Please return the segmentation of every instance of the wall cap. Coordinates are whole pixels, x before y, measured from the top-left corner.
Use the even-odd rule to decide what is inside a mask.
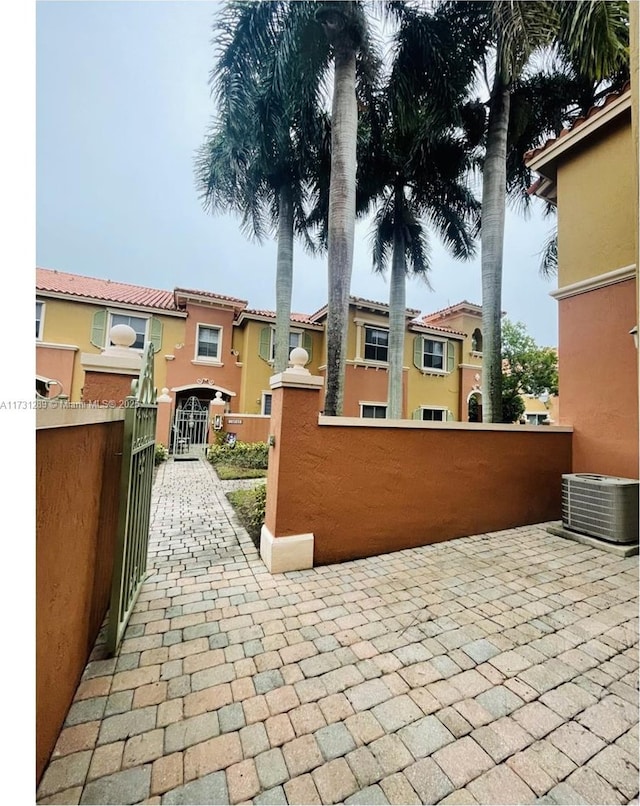
[[[51,349],[67,350],[74,351],[80,350],[78,345],[47,342],[36,340],[36,347]]]
[[[499,431],[520,433],[525,432],[531,432],[548,434],[567,433],[573,433],[573,426],[548,426],[488,423],[478,423],[442,421],[400,420],[346,417],[332,417],[319,414],[318,425],[324,426],[379,428],[389,428],[435,430]]]
[[[324,378],[320,376],[315,376],[290,370],[287,370],[270,377],[269,383],[271,389],[275,389],[285,387],[294,388],[319,389],[323,387],[324,383]]]
[[[125,411],[124,407],[106,406],[98,406],[91,404],[83,404],[55,401],[51,401],[38,401],[45,404],[36,409],[36,430],[42,430],[65,427],[99,424],[125,420]]]
[[[81,353],[81,364],[85,372],[89,371],[106,373],[123,374],[139,374],[142,364],[142,357],[140,354],[124,355]]]

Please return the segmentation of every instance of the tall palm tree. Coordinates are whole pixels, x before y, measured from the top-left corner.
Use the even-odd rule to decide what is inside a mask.
[[[356,73],[358,53],[365,44],[370,45],[367,33],[366,19],[362,3],[349,1],[320,3],[316,15],[324,30],[331,49],[334,62],[331,126],[331,166],[328,209],[328,294],[327,317],[327,363],[324,413],[330,416],[341,415],[343,407],[348,311],[353,259],[356,207],[356,158],[358,127],[358,107],[356,93]],[[369,54],[370,46],[364,50]]]
[[[483,177],[481,240],[483,327],[483,420],[498,423],[501,419],[501,362],[500,358],[501,296],[505,210],[507,193],[507,161],[513,92],[535,54],[555,44],[571,55],[581,74],[599,80],[619,69],[624,62],[625,52],[624,44],[625,32],[623,4],[617,1],[589,0],[582,2],[558,2],[554,0],[495,0],[491,4],[471,2],[457,5],[480,28],[490,26],[495,55],[494,76],[490,91]]]
[[[277,47],[286,23],[280,3],[234,3],[225,6],[218,20],[219,54],[212,76],[218,107],[218,115],[196,159],[196,179],[205,209],[215,212],[233,210],[239,213],[245,233],[261,242],[266,235],[277,234],[275,372],[283,371],[288,365],[293,266],[294,235],[300,236],[309,249],[314,247],[308,235],[306,202],[311,141],[318,131],[318,113],[315,96],[296,92],[294,84],[280,80]],[[298,11],[309,16],[310,4],[300,4]]]
[[[406,317],[406,275],[412,274],[426,279],[430,266],[429,231],[434,230],[456,258],[468,259],[474,252],[473,229],[478,226],[479,203],[465,182],[473,161],[467,142],[448,127],[435,125],[430,110],[418,102],[410,106],[403,103],[394,90],[393,72],[384,98],[379,105],[376,123],[371,126],[373,134],[360,173],[360,190],[370,204],[376,207],[372,236],[374,270],[384,272],[390,265],[389,328],[388,416],[395,420],[403,416],[402,382]]]

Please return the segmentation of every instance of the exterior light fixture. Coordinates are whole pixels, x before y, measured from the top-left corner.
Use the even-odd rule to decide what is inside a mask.
[[[636,324],[629,332],[629,334],[633,336],[634,342],[636,349],[638,348],[638,327]]]

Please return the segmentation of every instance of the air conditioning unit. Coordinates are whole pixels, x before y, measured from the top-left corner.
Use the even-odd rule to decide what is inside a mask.
[[[562,475],[562,520],[564,528],[616,543],[627,543],[638,542],[639,534],[639,480],[593,474],[579,473]]]

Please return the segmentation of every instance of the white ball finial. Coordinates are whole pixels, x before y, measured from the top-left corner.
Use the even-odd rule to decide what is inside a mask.
[[[135,330],[128,325],[120,324],[112,327],[109,333],[110,340],[116,347],[125,348],[129,348],[135,343],[137,336]]]
[[[311,374],[305,368],[306,363],[309,361],[309,355],[305,349],[300,347],[296,347],[290,352],[289,362],[292,368],[288,371],[300,373]]]

